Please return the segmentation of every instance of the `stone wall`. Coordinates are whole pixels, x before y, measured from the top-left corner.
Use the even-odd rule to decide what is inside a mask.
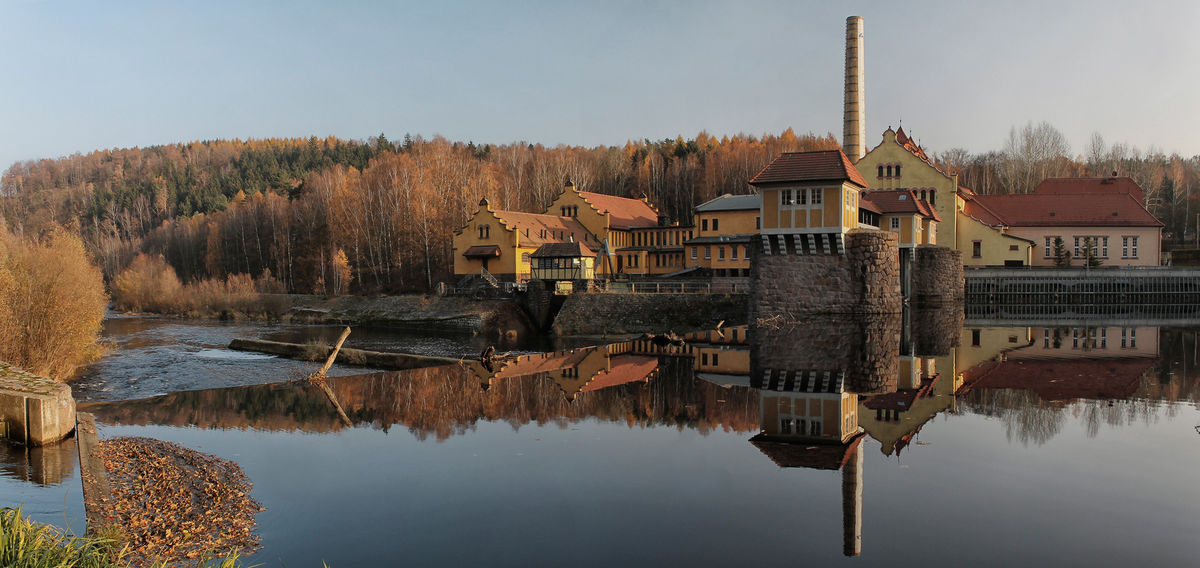
[[[747,323],[747,296],[743,294],[639,294],[617,293],[574,293],[567,297],[552,326],[556,335],[611,335],[676,332],[680,333],[691,330],[710,329],[723,320],[727,326]]]
[[[750,332],[752,380],[763,376],[765,370],[784,371],[824,370],[845,372],[845,386],[847,391],[862,394],[889,392],[895,389],[899,370],[900,341],[903,322],[901,314],[865,314],[846,317],[829,315],[810,317],[802,323],[777,326],[752,326]]]
[[[918,305],[938,305],[963,302],[965,288],[962,252],[948,247],[937,245],[921,245],[916,248],[912,271],[911,282],[912,286],[911,295],[912,303]]]
[[[960,303],[933,307],[921,307],[912,309],[910,313],[910,334],[915,356],[922,357],[943,356],[949,354],[951,350],[959,345],[964,319],[964,306]]]
[[[812,314],[860,314],[901,313],[903,304],[900,287],[899,252],[896,235],[890,232],[865,230],[846,233],[844,254],[824,254],[820,251],[794,252],[773,247],[774,255],[763,252],[763,236],[755,236],[751,246],[751,319],[780,318],[793,322]]]

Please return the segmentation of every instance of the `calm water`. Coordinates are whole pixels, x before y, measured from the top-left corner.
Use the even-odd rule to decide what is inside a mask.
[[[970,327],[949,314],[920,313],[892,318],[809,322],[797,329],[726,329],[722,335],[695,336],[686,347],[660,347],[642,341],[524,356],[489,370],[473,362],[433,369],[339,377],[329,382],[356,425],[343,427],[320,392],[301,383],[252,384],[252,376],[228,386],[139,399],[137,388],[121,387],[131,401],[96,395],[87,407],[103,423],[101,437],[138,434],[172,441],[240,463],[254,484],[253,496],[268,509],[257,517],[264,548],[250,558],[267,566],[465,565],[528,566],[865,564],[874,565],[1195,565],[1195,540],[1200,524],[1200,406],[1200,355],[1196,329],[1123,325]],[[23,493],[51,522],[64,523],[61,492],[79,493],[76,473],[34,474],[5,455],[0,489],[38,487]],[[102,393],[107,378],[93,377]]]

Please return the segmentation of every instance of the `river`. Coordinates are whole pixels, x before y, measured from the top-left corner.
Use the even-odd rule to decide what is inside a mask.
[[[732,328],[691,336],[687,346],[660,346],[643,340],[541,353],[532,347],[490,371],[472,360],[440,368],[359,374],[345,367],[329,383],[354,423],[343,426],[319,390],[287,379],[302,375],[308,364],[226,352],[220,346],[236,335],[294,337],[338,331],[172,321],[110,323],[107,335],[141,362],[103,361],[78,383],[83,409],[96,414],[103,438],[130,435],[171,441],[239,463],[255,486],[251,494],[267,509],[256,517],[263,548],[248,558],[265,566],[481,565],[498,566],[724,565],[849,562],[871,565],[1192,565],[1200,497],[1193,484],[1200,467],[1200,329],[1103,321],[977,327],[950,316],[913,314],[903,317],[807,322],[798,328]],[[75,465],[70,458],[33,460],[8,454],[0,474],[0,489],[24,501],[41,520],[82,527]],[[424,345],[416,351],[463,357],[481,349],[474,338],[425,338],[421,343],[379,331],[374,348]]]

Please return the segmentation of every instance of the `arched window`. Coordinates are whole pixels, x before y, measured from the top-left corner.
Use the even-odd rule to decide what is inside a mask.
[[[901,165],[897,164],[896,166],[895,164],[895,177],[900,177],[901,175]]]
[[[886,166],[887,177],[892,177],[892,167],[893,166],[890,165]]]
[[[879,164],[878,168],[878,172],[877,177],[881,177],[880,178],[884,177],[884,166]]]
[[[929,203],[932,205],[936,205],[936,201],[935,197],[936,193],[936,189],[930,189],[929,194]]]

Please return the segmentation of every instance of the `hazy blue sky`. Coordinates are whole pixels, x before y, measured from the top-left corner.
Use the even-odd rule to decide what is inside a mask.
[[[1107,139],[1189,155],[1200,153],[1200,1],[1158,2],[799,2],[594,1],[588,2],[168,2],[75,2],[0,0],[0,170],[17,161],[100,149],[221,138],[336,136],[361,140],[384,131],[393,140],[409,133],[496,144],[520,140],[553,145],[619,145],[630,139],[783,131],[841,134],[844,18],[851,14],[865,17],[868,147],[902,117],[906,128],[933,152],[959,146],[974,152],[1000,148],[1011,126],[1046,120],[1064,132],[1078,155],[1094,130]]]

